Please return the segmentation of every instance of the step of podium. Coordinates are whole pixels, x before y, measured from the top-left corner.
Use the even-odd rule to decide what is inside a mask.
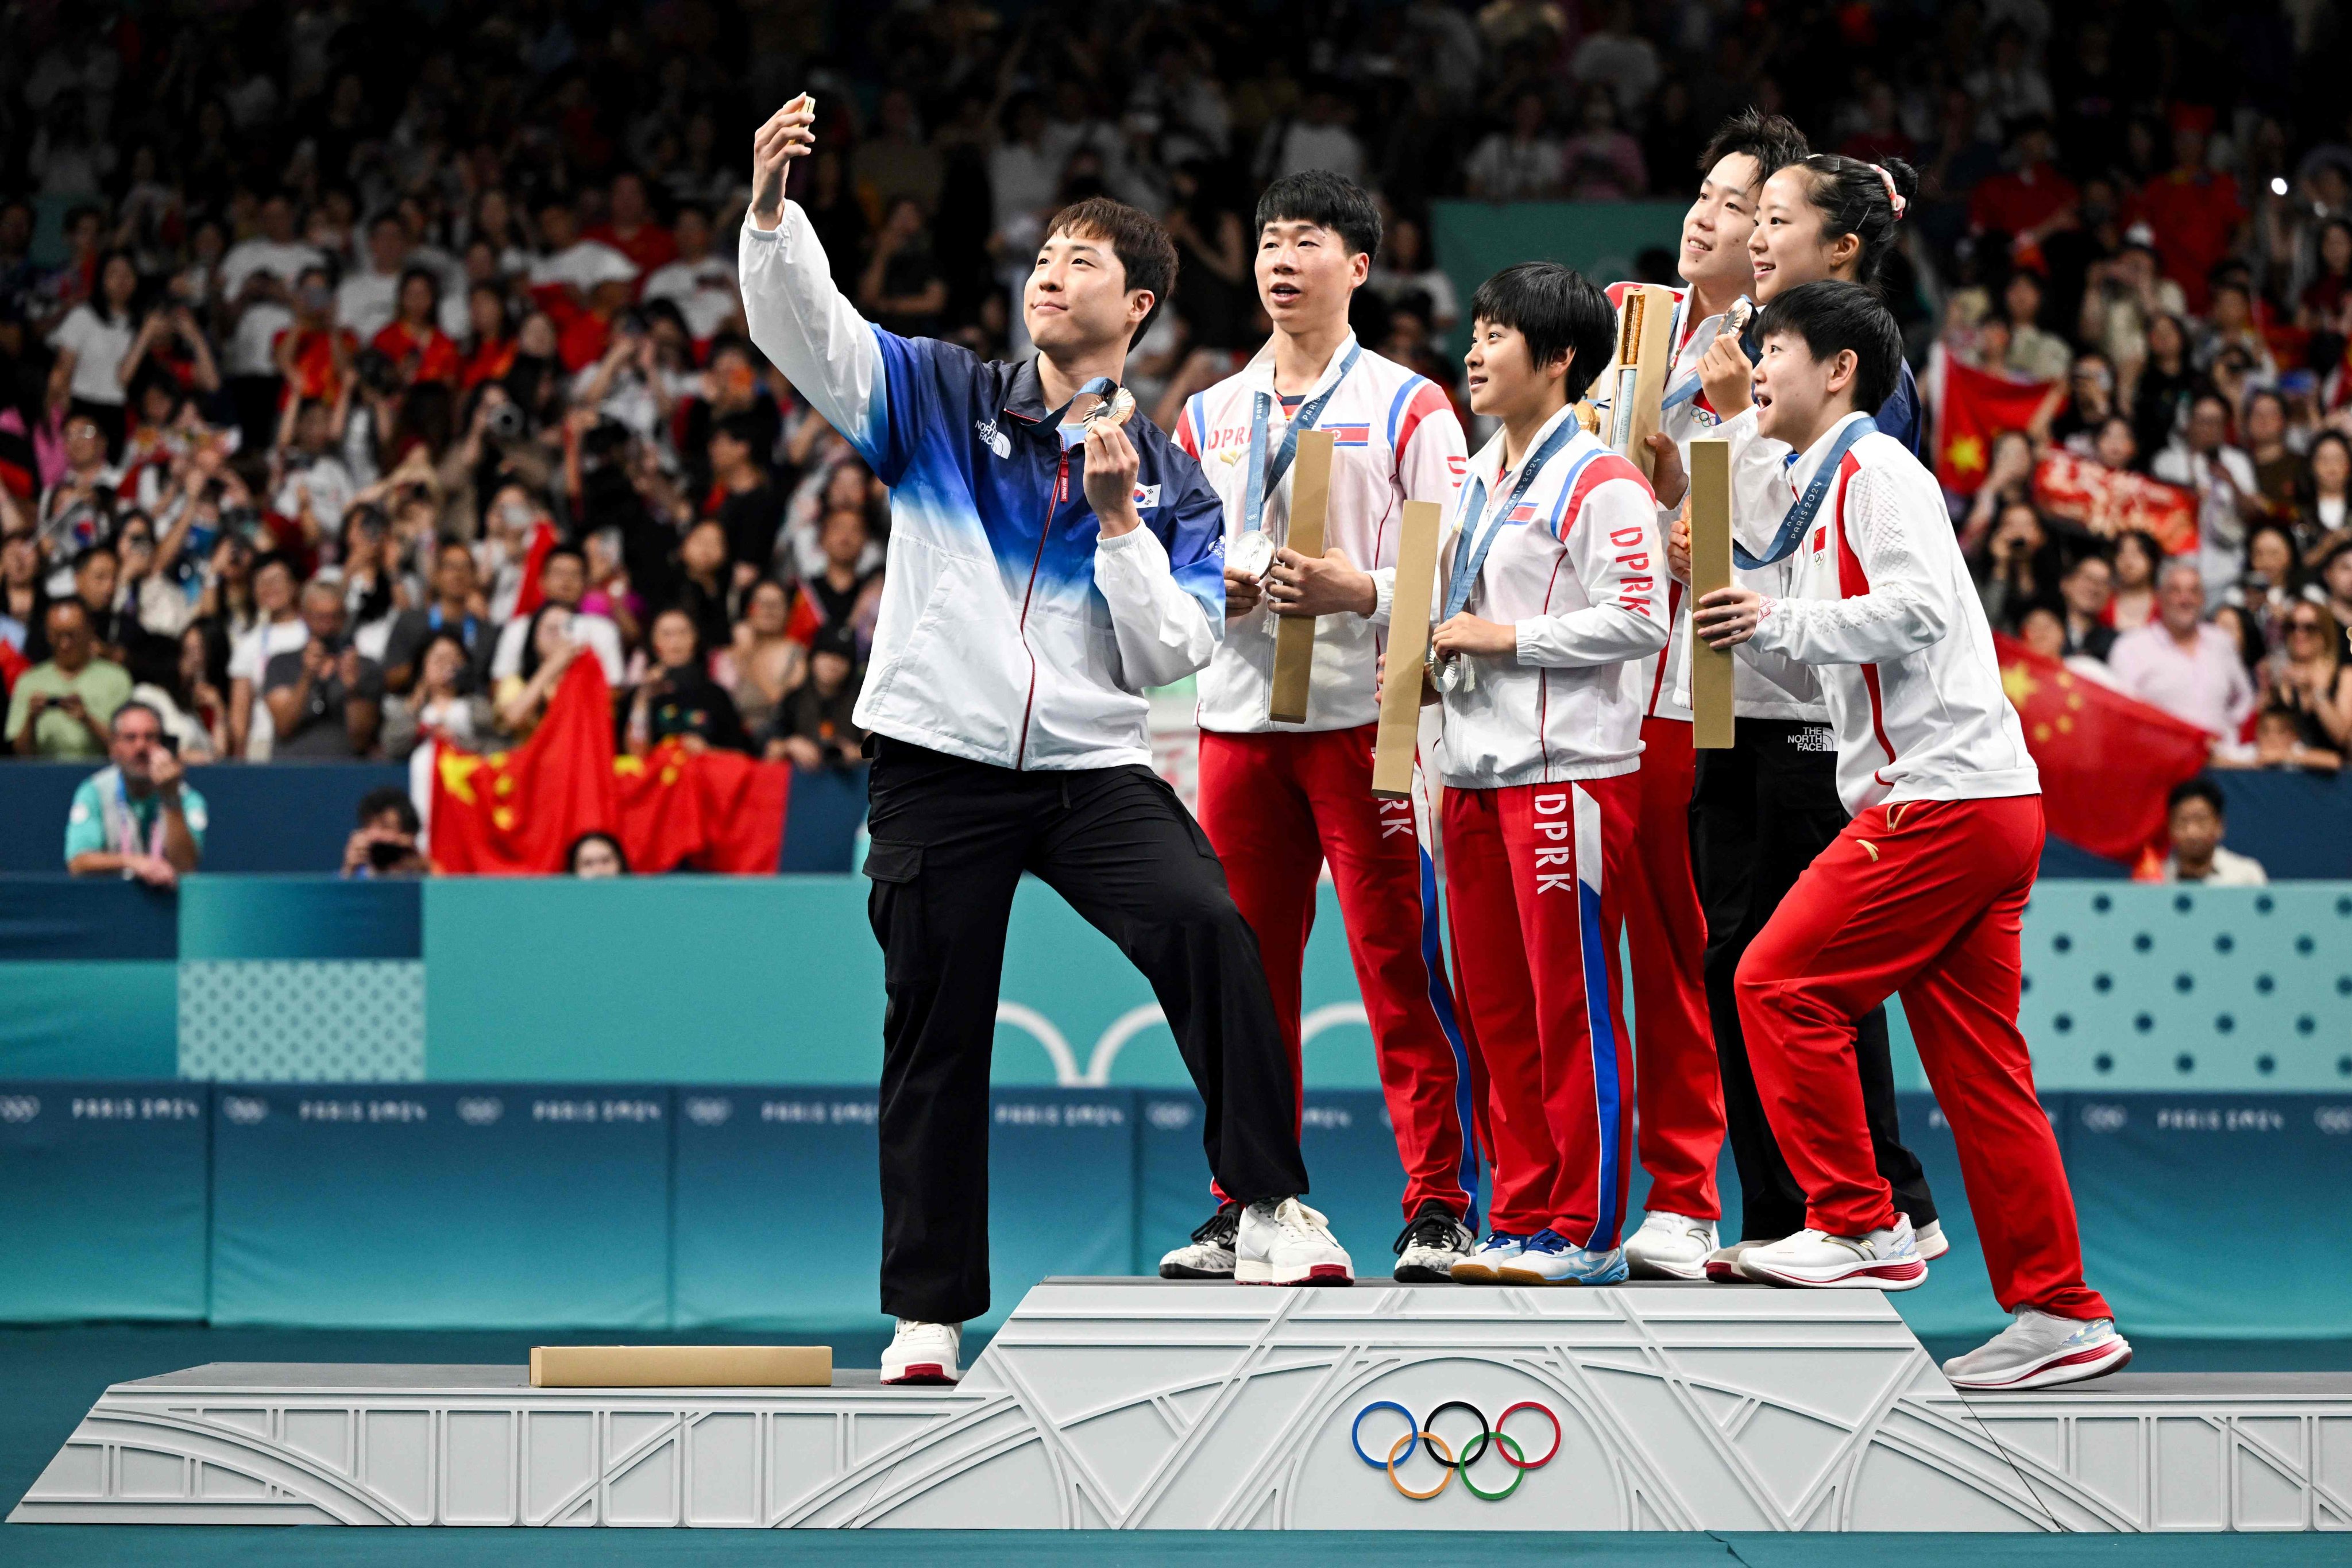
[[[1960,1396],[1882,1295],[1661,1284],[1554,1290],[1388,1285],[1312,1290],[1071,1277],[1033,1288],[956,1388],[886,1389],[869,1370],[814,1389],[532,1389],[524,1367],[217,1363],[110,1387],[11,1515],[11,1522],[806,1527],[1968,1531],[2352,1530],[2352,1374],[2125,1375],[2042,1394]]]

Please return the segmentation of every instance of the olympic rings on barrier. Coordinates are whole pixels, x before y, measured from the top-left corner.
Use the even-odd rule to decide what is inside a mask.
[[[1535,1401],[1523,1401],[1507,1407],[1496,1421],[1496,1433],[1499,1439],[1502,1428],[1512,1415],[1523,1410],[1530,1410],[1544,1414],[1554,1428],[1554,1445],[1538,1459],[1528,1460],[1505,1455],[1506,1462],[1522,1470],[1538,1468],[1549,1463],[1559,1452],[1563,1436],[1561,1426],[1556,1414],[1548,1407]]]
[[[1437,1406],[1421,1425],[1424,1430],[1433,1429],[1439,1417],[1448,1411],[1458,1408],[1466,1411],[1478,1420],[1481,1430],[1474,1444],[1465,1445],[1453,1463],[1454,1468],[1461,1472],[1483,1455],[1491,1443],[1492,1432],[1483,1413],[1475,1405],[1465,1400],[1453,1400]]]
[[[1442,1493],[1452,1479],[1456,1467],[1450,1452],[1439,1453],[1444,1442],[1433,1433],[1424,1428],[1417,1432],[1401,1436],[1391,1447],[1386,1468],[1392,1484],[1401,1494],[1414,1500],[1430,1500]],[[1404,1486],[1395,1474],[1395,1465],[1407,1445],[1415,1441],[1425,1442],[1443,1468],[1444,1473],[1437,1486],[1425,1491],[1415,1491]]]
[[[1506,1461],[1514,1467],[1507,1485],[1493,1492],[1481,1489],[1472,1479],[1465,1467],[1459,1466],[1465,1488],[1475,1496],[1486,1501],[1499,1501],[1510,1496],[1522,1483],[1528,1469],[1535,1468],[1523,1462],[1523,1455],[1517,1441],[1507,1435],[1496,1432],[1492,1438],[1498,1450],[1507,1444],[1509,1451],[1503,1454]]]
[[[1382,1409],[1393,1410],[1404,1418],[1408,1427],[1406,1439],[1417,1445],[1420,1426],[1407,1408],[1396,1402],[1384,1400],[1369,1404],[1359,1412],[1351,1427],[1351,1443],[1360,1458],[1370,1468],[1382,1468],[1381,1463],[1364,1452],[1361,1447],[1360,1435],[1361,1421],[1372,1412]],[[1399,1458],[1409,1459],[1412,1451],[1409,1448],[1401,1456],[1392,1455],[1389,1468],[1392,1476],[1394,1464]]]
[[[1517,1490],[1528,1471],[1542,1468],[1559,1455],[1564,1436],[1558,1414],[1539,1402],[1528,1400],[1511,1405],[1491,1425],[1480,1408],[1465,1400],[1450,1400],[1434,1408],[1426,1418],[1416,1421],[1409,1409],[1395,1401],[1382,1400],[1368,1404],[1358,1412],[1350,1430],[1350,1441],[1359,1458],[1370,1468],[1383,1470],[1400,1494],[1413,1500],[1430,1500],[1441,1494],[1455,1474],[1460,1472],[1466,1489],[1485,1501],[1500,1501]],[[1384,1408],[1403,1417],[1408,1428],[1391,1445],[1385,1462],[1374,1459],[1360,1445],[1360,1427],[1365,1416]],[[1519,1442],[1500,1430],[1511,1416],[1524,1411],[1538,1412],[1552,1424],[1554,1436],[1550,1447],[1538,1458],[1529,1458]],[[1424,1491],[1408,1488],[1396,1472],[1423,1444],[1444,1473],[1436,1486]],[[1458,1407],[1477,1419],[1481,1431],[1457,1452],[1433,1430],[1439,1417]],[[1468,1470],[1492,1447],[1514,1473],[1510,1483],[1492,1492],[1474,1483]]]

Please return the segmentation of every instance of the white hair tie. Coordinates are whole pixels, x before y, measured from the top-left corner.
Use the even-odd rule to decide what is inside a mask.
[[[1874,162],[1867,166],[1879,176],[1885,186],[1889,198],[1895,218],[1899,222],[1905,215],[1907,205],[1906,198],[1898,192],[1895,179],[1886,168]]]

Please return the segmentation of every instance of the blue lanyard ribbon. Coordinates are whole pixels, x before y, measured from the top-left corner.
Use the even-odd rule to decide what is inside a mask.
[[[1361,353],[1360,342],[1353,342],[1330,385],[1320,395],[1303,405],[1290,422],[1269,466],[1265,453],[1273,399],[1266,393],[1253,394],[1253,424],[1249,454],[1250,472],[1245,499],[1244,531],[1261,531],[1267,494],[1279,484],[1295,459],[1297,437],[1302,430],[1314,428],[1321,412],[1357,363]]]
[[[1818,513],[1847,452],[1863,436],[1878,432],[1874,418],[1864,414],[1847,424],[1840,433],[1808,487],[1785,517],[1766,554],[1760,558],[1749,554],[1734,540],[1732,553],[1735,564],[1742,570],[1753,571],[1776,563],[1791,554]]]
[[[1695,369],[1687,377],[1669,388],[1662,397],[1661,412],[1676,407],[1697,397],[1703,389],[1699,374]],[[1701,358],[1723,330],[1724,317],[1717,317],[1717,329],[1700,351]],[[1679,339],[1679,311],[1685,307],[1678,306],[1675,337]]]
[[[1066,451],[1083,443],[1087,435],[1087,422],[1064,423],[1062,417],[1079,396],[1094,394],[1107,400],[1117,391],[1117,384],[1106,376],[1097,376],[1083,384],[1062,408],[1048,417],[1054,421],[1062,450]]]
[[[1522,466],[1519,478],[1491,524],[1485,522],[1486,490],[1484,479],[1474,479],[1464,512],[1467,524],[1458,539],[1454,569],[1439,625],[1459,614],[1469,600],[1487,553],[1539,471],[1582,428],[1572,414],[1562,417],[1549,437]],[[1565,483],[1570,492],[1585,465],[1609,450],[1599,447],[1586,453],[1570,470]]]

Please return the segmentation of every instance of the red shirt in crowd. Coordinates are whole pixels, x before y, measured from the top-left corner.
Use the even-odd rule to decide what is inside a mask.
[[[2232,181],[2209,172],[2177,169],[2147,182],[2134,196],[2132,216],[2151,226],[2167,276],[2180,285],[2191,312],[2201,314],[2208,305],[2207,274],[2230,253],[2232,238],[2246,216]]]
[[[511,367],[516,353],[515,343],[509,339],[489,339],[478,343],[470,353],[462,356],[459,379],[461,390],[469,391],[485,382],[502,379]]]
[[[376,334],[370,345],[401,366],[408,381],[457,381],[462,365],[455,342],[436,327],[429,327],[421,335],[397,318]]]
[[[358,349],[356,338],[345,329],[282,329],[273,340],[273,353],[282,357],[290,334],[292,374],[288,379],[281,400],[316,399],[331,402],[341,395],[343,374],[339,365],[338,344],[341,348],[341,363],[346,364]]]
[[[1996,231],[2016,236],[2037,228],[2078,202],[2078,188],[2046,162],[1990,176],[1978,184],[1969,201],[1969,226],[1979,232]]]
[[[669,230],[647,221],[625,235],[610,223],[597,225],[585,230],[582,237],[599,241],[618,250],[638,267],[640,285],[646,275],[677,258],[677,247]]]

